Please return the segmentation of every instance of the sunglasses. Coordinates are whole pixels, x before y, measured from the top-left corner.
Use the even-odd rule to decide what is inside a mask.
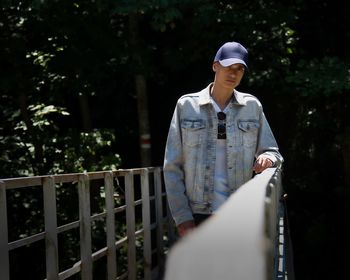
[[[222,112],[218,112],[217,114],[218,120],[218,130],[217,139],[226,139],[226,114]]]

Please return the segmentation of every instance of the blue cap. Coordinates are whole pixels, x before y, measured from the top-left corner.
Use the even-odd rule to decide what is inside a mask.
[[[233,64],[239,63],[244,65],[247,69],[248,67],[247,65],[248,61],[248,52],[245,47],[243,47],[240,43],[234,42],[228,42],[223,45],[220,48],[217,52],[215,58],[214,57],[214,62],[218,61],[222,66],[227,67]]]

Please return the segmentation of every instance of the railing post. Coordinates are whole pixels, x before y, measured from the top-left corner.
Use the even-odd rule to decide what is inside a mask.
[[[107,214],[106,221],[107,243],[107,270],[108,280],[115,280],[117,276],[116,248],[115,245],[115,226],[114,203],[114,193],[113,176],[113,172],[106,172],[104,179],[105,185],[105,192],[106,210]]]
[[[44,209],[45,221],[45,232],[46,254],[46,275],[48,280],[59,280],[58,275],[59,271],[58,264],[58,256],[57,225],[56,202],[56,194],[54,178],[52,176],[43,178]]]
[[[148,169],[143,169],[141,175],[141,183],[142,205],[142,217],[144,233],[143,253],[144,255],[144,280],[150,280],[152,275],[151,271],[152,269],[152,257],[151,234],[151,230],[150,207],[149,184],[149,173]]]
[[[90,192],[89,179],[88,175],[84,174],[79,176],[78,190],[79,194],[79,206],[80,228],[80,242],[81,264],[81,278],[85,280],[92,280],[92,260],[91,237],[91,224],[90,201]]]
[[[134,190],[134,178],[133,171],[129,171],[125,177],[125,183],[126,205],[126,221],[127,225],[128,247],[128,280],[136,280],[136,258],[135,235],[135,213]]]
[[[6,192],[5,183],[1,181],[0,182],[0,271],[1,279],[6,280],[10,280],[9,261],[8,238],[8,232],[7,213]]]
[[[161,174],[161,170],[159,167],[155,169],[154,176],[155,186],[156,208],[157,230],[157,265],[161,268],[162,268],[164,261],[163,254],[164,250],[163,241],[163,210],[162,187]]]

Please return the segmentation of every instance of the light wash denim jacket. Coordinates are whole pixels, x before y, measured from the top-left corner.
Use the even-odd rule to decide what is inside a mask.
[[[170,209],[175,222],[178,225],[193,218],[192,213],[212,214],[211,203],[213,199],[214,177],[216,154],[217,130],[218,122],[215,110],[210,99],[210,85],[199,92],[182,96],[178,101],[174,112],[170,127],[166,146],[164,164],[164,175],[166,191]],[[252,168],[256,157],[262,154],[266,155],[277,166],[281,165],[283,159],[280,153],[275,139],[263,112],[262,106],[256,97],[249,94],[239,92],[235,90],[234,97],[228,106],[230,109],[226,116],[227,152],[228,183],[231,193],[235,192],[240,186],[252,178],[253,172]]]

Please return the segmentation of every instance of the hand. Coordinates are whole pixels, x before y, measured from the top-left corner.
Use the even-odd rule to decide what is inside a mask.
[[[268,158],[265,156],[261,156],[263,155],[259,156],[254,164],[253,169],[256,173],[260,173],[264,171],[264,170],[273,166],[273,162]]]
[[[188,220],[190,221],[187,221],[178,225],[177,227],[180,237],[182,237],[189,233],[191,231],[195,228],[195,224],[193,220]]]

